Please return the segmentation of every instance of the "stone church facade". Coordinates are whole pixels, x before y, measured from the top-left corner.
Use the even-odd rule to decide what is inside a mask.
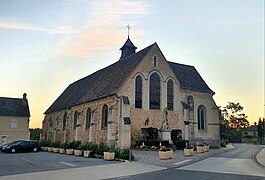
[[[129,37],[121,49],[122,53],[120,59],[115,63],[69,85],[66,89],[45,112],[45,117],[43,121],[43,130],[42,137],[47,140],[66,142],[67,141],[80,140],[84,142],[91,142],[98,143],[103,142],[121,147],[129,147],[142,137],[141,128],[154,127],[167,131],[174,129],[181,129],[183,138],[194,144],[198,142],[207,142],[213,147],[219,147],[220,143],[219,126],[219,109],[213,99],[214,92],[210,89],[193,66],[185,65],[167,61],[157,44],[155,43],[138,52]],[[167,128],[163,128],[166,122]]]

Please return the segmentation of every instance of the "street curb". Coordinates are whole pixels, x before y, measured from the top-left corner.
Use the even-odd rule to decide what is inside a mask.
[[[259,150],[254,153],[251,157],[252,161],[258,166],[264,169],[265,169],[265,166],[258,161],[257,156],[259,152],[262,152],[260,151],[264,149],[262,148],[259,149]]]

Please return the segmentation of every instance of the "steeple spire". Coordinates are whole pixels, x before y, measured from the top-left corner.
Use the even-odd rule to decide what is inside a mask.
[[[126,27],[128,28],[128,40],[129,38],[129,30],[131,27],[130,28],[129,23]]]
[[[134,54],[136,49],[137,49],[132,42],[129,37],[129,29],[131,28],[128,23],[128,26],[126,26],[128,29],[128,38],[125,43],[120,49],[122,51],[121,54],[120,60],[133,54]]]

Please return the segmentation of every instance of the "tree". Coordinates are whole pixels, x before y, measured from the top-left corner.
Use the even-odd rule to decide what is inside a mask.
[[[37,128],[33,129],[29,129],[30,131],[30,139],[33,140],[39,141],[40,140],[40,136],[41,130],[40,128]]]
[[[237,131],[237,132],[241,130],[243,128],[248,128],[250,125],[247,119],[247,117],[244,113],[240,113],[243,111],[243,107],[238,103],[228,102],[228,105],[223,108],[222,113],[224,119],[227,127],[231,129],[233,129]]]

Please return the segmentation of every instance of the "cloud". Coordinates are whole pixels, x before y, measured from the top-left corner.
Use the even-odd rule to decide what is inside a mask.
[[[79,31],[70,27],[64,26],[59,27],[55,28],[47,28],[39,27],[35,25],[25,23],[17,22],[18,21],[2,20],[0,18],[0,29],[15,30],[21,30],[38,31],[43,32],[51,34],[71,34],[78,33]]]
[[[87,16],[86,21],[83,26],[79,27],[79,32],[75,34],[70,35],[60,40],[54,50],[55,54],[60,56],[81,57],[86,57],[101,51],[106,51],[110,49],[114,46],[121,46],[123,41],[125,41],[122,35],[126,33],[126,26],[128,23],[132,26],[137,25],[137,16],[145,14],[147,11],[148,5],[142,2],[132,2],[121,0],[117,1],[94,1],[87,3],[87,7],[84,7],[88,13]],[[134,37],[143,35],[145,33],[142,31],[133,30]],[[130,16],[130,19],[135,19],[131,22],[127,16]]]

